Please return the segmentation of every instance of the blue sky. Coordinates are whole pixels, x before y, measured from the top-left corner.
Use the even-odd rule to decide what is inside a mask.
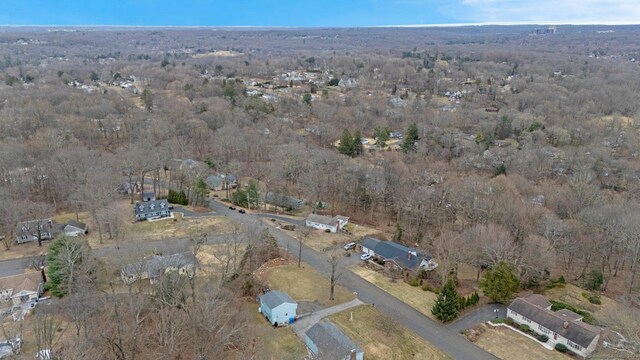
[[[294,1],[288,0],[63,0],[0,0],[0,24],[11,25],[114,25],[181,26],[345,26],[493,23],[640,23],[640,0],[321,0]]]

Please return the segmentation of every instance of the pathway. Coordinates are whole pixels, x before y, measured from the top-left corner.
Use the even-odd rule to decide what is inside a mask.
[[[340,304],[324,309],[311,313],[303,317],[294,323],[292,327],[296,333],[303,342],[305,341],[305,334],[307,330],[324,318],[329,316],[343,311],[347,309],[354,307],[365,304],[357,298],[352,301]]]

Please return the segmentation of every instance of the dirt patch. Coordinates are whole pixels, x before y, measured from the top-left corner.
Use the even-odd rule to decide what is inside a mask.
[[[538,343],[514,331],[502,327],[494,328],[487,325],[482,325],[483,331],[477,340],[476,345],[503,360],[537,360],[541,359],[556,360],[565,360],[573,358],[554,350],[548,350]]]
[[[435,316],[431,312],[437,297],[435,293],[422,290],[421,287],[414,287],[409,285],[400,279],[394,280],[371,269],[366,268],[360,265],[357,265],[349,269],[364,279],[368,281],[417,310],[426,316],[435,320]]]
[[[363,305],[330,316],[331,320],[337,325],[360,347],[364,350],[366,359],[449,359],[451,358],[434,346],[407,329],[399,323],[388,317],[369,305]]]

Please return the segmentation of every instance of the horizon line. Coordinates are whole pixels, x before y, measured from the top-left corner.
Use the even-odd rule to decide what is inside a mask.
[[[270,29],[314,29],[365,28],[418,28],[441,27],[463,27],[486,26],[506,26],[533,25],[576,26],[629,26],[640,25],[639,21],[626,21],[621,21],[604,22],[600,21],[538,21],[486,22],[452,23],[420,24],[400,24],[348,26],[329,25],[323,26],[305,25],[142,25],[98,24],[75,24],[71,25],[67,24],[0,24],[0,27],[21,28],[33,27],[40,28],[52,27],[65,28],[89,28],[93,27],[104,28],[204,28],[221,28],[238,29],[247,28]]]

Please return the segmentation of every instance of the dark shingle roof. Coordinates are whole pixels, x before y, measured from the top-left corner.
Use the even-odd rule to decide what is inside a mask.
[[[531,303],[522,298],[517,298],[508,306],[509,310],[521,315],[581,346],[587,348],[591,343],[599,334],[600,330],[583,322],[571,319],[569,316],[563,316],[563,313],[555,313],[549,310],[546,310]]]
[[[260,297],[261,301],[267,305],[271,309],[272,309],[284,303],[298,304],[287,294],[279,291],[273,290],[261,296]]]
[[[336,326],[331,322],[323,321],[316,324],[306,331],[306,335],[318,348],[319,355],[331,356],[336,359],[341,358],[346,358],[352,350],[356,350],[356,352],[363,352],[351,340]]]
[[[151,201],[139,203],[135,203],[134,210],[136,215],[141,214],[145,214],[165,210],[169,210],[169,203],[165,200],[154,200],[156,201]]]
[[[418,267],[423,260],[431,260],[431,257],[416,252],[416,250],[407,247],[398,243],[390,241],[382,241],[372,238],[366,238],[362,243],[362,245],[373,250],[376,255],[383,258],[385,260],[394,260],[399,266],[410,269],[414,269]],[[413,255],[414,252],[417,255]]]
[[[31,220],[18,223],[16,227],[16,236],[36,236],[38,232],[38,225],[42,226],[41,232],[46,233],[51,232],[52,224],[51,219],[44,219],[40,220]]]

